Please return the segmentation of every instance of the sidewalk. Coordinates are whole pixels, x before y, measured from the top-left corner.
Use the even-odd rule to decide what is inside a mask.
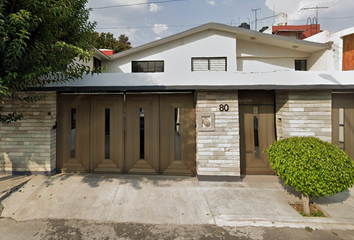
[[[29,181],[29,180],[33,178],[35,176],[28,176],[22,175],[24,176],[8,175],[0,175],[0,202],[5,198],[13,191]]]
[[[35,176],[25,185],[2,201],[3,208],[2,217],[10,217],[18,221],[49,218],[58,219],[78,219],[155,224],[215,224],[219,226],[240,226],[309,227],[321,229],[354,229],[354,189],[328,198],[316,201],[325,212],[331,216],[330,218],[305,218],[298,214],[287,202],[300,200],[293,194],[291,189],[284,189],[276,176],[248,176],[238,183],[216,182],[199,182],[196,178],[186,177],[118,175],[82,175],[60,174],[51,177]]]

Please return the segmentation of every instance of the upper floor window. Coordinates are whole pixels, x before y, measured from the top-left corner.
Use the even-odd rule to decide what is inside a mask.
[[[164,61],[132,61],[132,72],[164,72]]]
[[[227,58],[225,57],[196,57],[192,58],[192,71],[227,71]]]
[[[307,71],[307,60],[295,60],[295,71]]]
[[[93,67],[96,68],[101,68],[101,60],[100,60],[95,57],[93,57]]]

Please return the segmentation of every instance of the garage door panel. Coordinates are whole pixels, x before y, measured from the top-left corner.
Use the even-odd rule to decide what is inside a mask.
[[[96,172],[103,172],[118,173],[122,171],[124,159],[124,120],[123,97],[122,95],[120,96],[96,96],[92,97],[92,170]]]
[[[143,95],[126,95],[126,135],[125,139],[126,159],[126,172],[135,173],[151,173],[152,168],[157,174],[159,171],[159,153],[158,149],[159,145],[159,96],[155,95],[141,96]]]
[[[90,128],[91,124],[90,117],[90,99],[86,96],[61,96],[59,103],[59,112],[60,114],[58,120],[58,163],[57,168],[59,172],[85,172],[90,171]]]
[[[161,160],[160,164],[162,173],[168,174],[191,175],[196,174],[195,147],[195,114],[194,101],[192,95],[170,95],[166,96],[162,96],[160,104],[161,112],[160,119],[160,131],[161,141],[160,152]]]

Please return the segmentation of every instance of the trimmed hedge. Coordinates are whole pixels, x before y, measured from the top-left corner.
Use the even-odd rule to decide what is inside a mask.
[[[290,137],[292,138],[283,139],[275,142],[265,151],[268,155],[270,165],[277,175],[284,179],[286,184],[296,188],[296,190],[307,196],[315,196],[319,197],[328,196],[344,191],[352,187],[354,183],[354,162],[343,150],[339,149],[336,145],[326,142],[314,137]]]

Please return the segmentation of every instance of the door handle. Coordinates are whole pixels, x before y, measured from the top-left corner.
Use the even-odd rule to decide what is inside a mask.
[[[246,150],[246,153],[249,154],[253,154],[255,152],[251,150]]]

